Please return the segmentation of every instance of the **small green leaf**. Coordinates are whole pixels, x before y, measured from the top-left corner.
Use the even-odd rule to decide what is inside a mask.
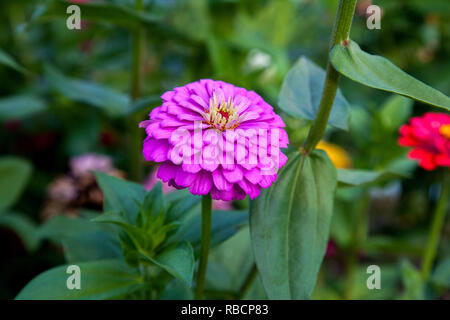
[[[0,212],[14,205],[21,195],[32,173],[32,166],[30,162],[21,158],[6,156],[0,158]]]
[[[68,289],[67,284],[68,278],[72,275],[67,273],[67,265],[57,267],[40,274],[25,286],[16,297],[17,300],[70,300],[74,299],[91,300],[100,300],[111,299],[134,292],[142,288],[143,286],[139,273],[136,269],[128,267],[124,261],[118,260],[100,260],[77,264],[80,270],[81,289]]]
[[[280,109],[292,116],[304,119],[314,120],[318,111],[326,75],[325,71],[305,57],[301,57],[288,73],[285,78],[281,89],[278,102]],[[349,107],[348,103],[340,91],[338,90],[329,119],[329,124],[335,127],[347,130],[348,126],[349,112]]]
[[[142,203],[146,193],[146,191],[144,187],[138,184],[131,182],[99,172],[95,173],[97,182],[104,195],[104,212],[122,212],[125,216],[129,224],[134,224],[137,215],[139,210],[137,203]]]
[[[28,74],[30,73],[23,67],[18,63],[17,64],[16,60],[3,50],[0,49],[0,64],[6,65],[7,66],[21,73]]]
[[[92,3],[76,3],[80,8],[83,20],[103,22],[106,22],[125,27],[134,27],[139,25],[154,26],[158,24],[162,19],[147,12],[139,12],[135,10],[130,6],[111,3],[109,2],[96,2]],[[71,4],[66,1],[56,0],[52,0],[35,19],[42,20],[46,20],[54,18],[67,18],[67,12],[66,14],[67,6]]]
[[[160,214],[165,212],[162,190],[162,185],[159,181],[145,196],[143,202],[141,206],[141,214],[143,214],[145,219],[145,226],[147,226],[150,221],[157,218]]]
[[[304,158],[297,152],[290,154],[288,162],[280,171],[277,179],[271,187],[262,191],[259,197],[251,202],[250,215],[250,228],[254,255],[260,276],[269,299],[310,299],[325,252],[329,237],[330,225],[333,209],[334,193],[337,182],[335,168],[323,150],[315,150],[311,155]]]
[[[32,251],[36,250],[38,247],[40,242],[40,238],[37,234],[37,225],[30,219],[26,216],[19,213],[13,212],[8,212],[0,215],[0,225],[10,229],[16,233],[19,237],[27,250]]]
[[[113,117],[121,116],[126,112],[130,105],[130,100],[128,96],[96,83],[67,77],[53,67],[47,65],[45,69],[45,75],[52,88],[64,96],[72,100],[86,103],[105,111],[109,115]]]
[[[46,106],[40,97],[34,95],[28,94],[30,95],[25,94],[23,95],[16,95],[7,97],[0,100],[0,121],[11,119],[22,119],[36,114],[45,110]]]
[[[190,243],[186,242],[182,242],[167,248],[157,256],[153,258],[142,252],[141,253],[142,257],[159,266],[165,270],[170,274],[176,278],[184,282],[191,287],[193,276],[195,263],[193,249]]]
[[[383,57],[369,54],[361,50],[358,44],[351,40],[347,46],[338,44],[332,49],[331,56],[331,62],[337,71],[349,78],[364,85],[378,89],[396,93],[428,104],[450,110],[450,98],[444,94],[409,75],[390,62],[390,61]]]
[[[119,241],[114,229],[110,226],[102,224],[83,218],[72,218],[61,216],[55,216],[46,222],[39,228],[37,233],[41,239],[49,239],[62,245],[67,262],[81,262],[105,259],[122,259],[122,253]]]

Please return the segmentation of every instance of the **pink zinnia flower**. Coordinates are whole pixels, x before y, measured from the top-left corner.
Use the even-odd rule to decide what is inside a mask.
[[[400,127],[400,137],[398,141],[400,145],[414,148],[407,155],[413,159],[418,159],[420,166],[427,170],[434,170],[437,166],[450,167],[450,115],[442,113],[427,113],[421,117],[413,117],[409,123]]]
[[[287,157],[279,150],[288,146],[288,137],[284,129],[285,125],[280,116],[274,113],[273,108],[254,92],[220,81],[200,80],[167,92],[161,96],[164,102],[150,113],[150,120],[141,122],[140,127],[145,127],[148,136],[144,142],[143,153],[147,161],[161,162],[157,175],[161,180],[178,189],[189,188],[190,192],[197,195],[211,194],[212,198],[226,201],[242,199],[248,194],[252,200],[258,196],[261,188],[268,188],[277,179],[277,170],[286,163]]]

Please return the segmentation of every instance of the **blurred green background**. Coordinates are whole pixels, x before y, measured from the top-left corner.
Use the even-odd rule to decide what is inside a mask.
[[[81,7],[82,30],[68,30],[66,26],[66,1],[1,0],[0,5],[0,154],[26,159],[33,169],[22,195],[8,210],[19,213],[22,218],[14,221],[0,220],[1,263],[0,268],[0,299],[11,299],[35,275],[65,261],[60,245],[50,240],[39,241],[32,233],[53,214],[78,215],[82,209],[99,210],[102,202],[92,181],[77,186],[77,198],[62,206],[54,203],[52,199],[70,194],[72,180],[61,181],[61,177],[72,177],[74,173],[70,164],[74,157],[93,152],[108,156],[115,174],[144,182],[152,166],[146,163],[140,175],[132,177],[133,168],[130,160],[130,133],[140,149],[142,139],[131,128],[146,118],[151,108],[158,105],[160,95],[168,90],[202,78],[219,79],[256,91],[276,108],[279,91],[285,75],[299,57],[305,55],[323,68],[326,64],[330,35],[338,0],[145,0],[143,13],[134,12],[134,0],[80,1],[72,2],[93,2],[92,6]],[[330,247],[320,275],[315,297],[325,299],[348,298],[372,299],[383,298],[450,298],[450,224],[445,226],[432,287],[418,293],[414,265],[418,266],[426,238],[430,217],[439,193],[440,172],[427,172],[409,165],[408,176],[387,177],[370,186],[339,189],[337,196]],[[450,94],[450,2],[446,0],[395,0],[373,1],[363,0],[358,3],[351,36],[365,51],[385,56],[408,73],[445,93]],[[405,150],[397,145],[397,130],[411,115],[420,115],[430,108],[420,104],[392,98],[389,94],[369,89],[343,78],[340,88],[352,106],[352,118],[349,132],[328,130],[326,140],[344,148],[354,168],[384,170],[405,159]],[[144,30],[145,43],[141,70],[143,77],[141,98],[130,101],[132,48],[131,38],[139,26]],[[305,138],[310,123],[282,115],[288,126],[291,145],[298,147]],[[382,291],[369,291],[366,287],[366,267],[372,263],[382,267]],[[367,30],[365,10],[370,3],[382,7],[381,30]],[[249,239],[245,230],[222,245],[240,245]],[[225,283],[239,272],[239,263],[221,271]],[[400,115],[391,105],[396,103],[409,104]],[[369,237],[359,238],[362,231],[367,224]],[[216,257],[226,256],[218,247]],[[63,194],[50,194],[55,188]],[[246,202],[234,206],[247,207]]]

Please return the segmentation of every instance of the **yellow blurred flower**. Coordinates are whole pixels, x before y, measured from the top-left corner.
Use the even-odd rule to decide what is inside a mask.
[[[319,149],[323,150],[326,152],[336,168],[348,168],[352,167],[352,162],[350,157],[348,153],[342,148],[337,145],[322,140],[317,144],[316,148]]]

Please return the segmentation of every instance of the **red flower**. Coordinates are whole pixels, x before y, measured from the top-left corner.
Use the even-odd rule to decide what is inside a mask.
[[[450,115],[442,113],[427,113],[421,117],[415,117],[411,118],[409,123],[400,127],[400,137],[398,141],[400,145],[413,148],[408,155],[410,159],[418,159],[420,166],[427,170],[432,170],[439,166],[446,167],[450,167]]]

